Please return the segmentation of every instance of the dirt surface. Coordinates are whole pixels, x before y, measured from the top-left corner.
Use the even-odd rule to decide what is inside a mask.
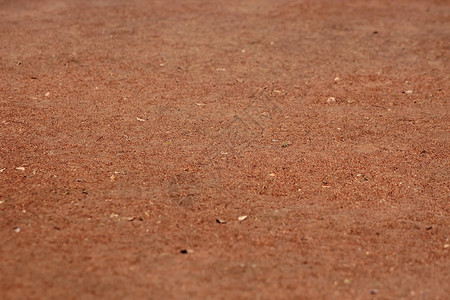
[[[450,292],[449,89],[450,3],[446,1],[231,0],[37,1],[0,0],[0,299],[392,299],[448,299]]]

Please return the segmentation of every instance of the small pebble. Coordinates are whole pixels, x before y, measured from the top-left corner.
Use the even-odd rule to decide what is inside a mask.
[[[245,221],[243,220],[247,219],[248,216],[246,215],[242,215],[244,216],[239,216],[238,219],[240,221]]]
[[[179,251],[181,252],[179,253],[184,254],[192,254],[194,251],[190,249],[183,249]]]

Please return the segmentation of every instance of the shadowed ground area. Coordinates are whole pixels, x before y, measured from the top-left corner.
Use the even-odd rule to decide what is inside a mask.
[[[390,299],[446,299],[450,293],[449,88],[450,5],[448,1],[278,0],[95,1],[0,0],[0,299]]]

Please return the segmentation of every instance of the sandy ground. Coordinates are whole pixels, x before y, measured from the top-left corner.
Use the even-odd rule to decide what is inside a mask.
[[[449,90],[450,2],[433,0],[398,1],[274,0],[94,1],[0,0],[0,299],[448,299],[450,292]]]

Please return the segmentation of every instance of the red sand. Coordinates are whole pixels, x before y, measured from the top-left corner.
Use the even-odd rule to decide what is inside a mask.
[[[0,0],[0,293],[0,299],[430,299],[447,299],[450,292],[449,117],[449,87],[450,5],[448,1],[295,1],[291,0],[175,1],[26,1]]]

